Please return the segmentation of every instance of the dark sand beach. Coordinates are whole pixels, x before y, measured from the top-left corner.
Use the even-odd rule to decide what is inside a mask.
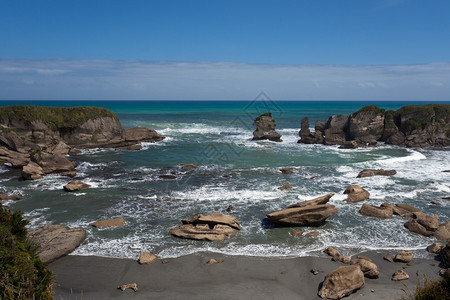
[[[55,299],[321,299],[316,295],[326,274],[342,265],[341,263],[332,261],[330,257],[267,258],[243,256],[225,256],[221,254],[203,252],[166,260],[163,264],[161,259],[150,265],[141,265],[135,260],[70,255],[57,260],[49,266],[56,276]],[[407,294],[401,290],[413,291],[418,281],[425,275],[427,279],[438,279],[439,263],[437,259],[414,258],[410,263],[388,262],[382,258],[386,255],[393,256],[396,251],[371,251],[360,254],[372,259],[377,264],[380,274],[378,279],[366,279],[365,285],[345,299],[397,299]],[[411,276],[407,281],[391,281],[391,275],[402,268]],[[139,291],[135,292],[130,289],[122,291],[116,287],[130,283],[136,283]],[[221,264],[204,265],[210,258],[225,260]],[[311,268],[319,271],[319,275],[312,275]]]

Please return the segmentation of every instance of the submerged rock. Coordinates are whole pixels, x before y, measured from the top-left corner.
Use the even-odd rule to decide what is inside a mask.
[[[340,299],[351,294],[363,286],[365,282],[364,275],[359,266],[353,265],[346,266],[342,266],[333,271],[326,275],[318,294],[321,298],[328,299]]]
[[[295,172],[291,169],[287,168],[281,168],[280,170],[282,174],[291,174]]]
[[[182,167],[182,169],[192,169],[197,168],[200,166],[193,164],[184,164],[180,167]]]
[[[169,234],[177,237],[197,240],[218,241],[227,239],[230,234],[238,233],[242,228],[236,218],[217,212],[207,215],[199,214],[190,219],[182,220],[183,225],[174,228],[169,231]]]
[[[272,114],[270,113],[265,113],[254,119],[253,126],[257,126],[257,129],[253,132],[254,140],[268,140],[277,142],[281,142],[281,135],[275,131],[276,124],[274,119],[272,118]]]
[[[91,226],[99,228],[119,227],[121,227],[125,225],[125,220],[122,218],[115,218],[113,219],[109,219],[105,220],[97,221],[91,224]]]
[[[292,189],[292,186],[290,184],[286,184],[277,188],[280,190]]]
[[[12,200],[16,201],[21,199],[22,197],[22,196],[18,194],[14,195],[8,195],[0,194],[0,201],[11,200]]]

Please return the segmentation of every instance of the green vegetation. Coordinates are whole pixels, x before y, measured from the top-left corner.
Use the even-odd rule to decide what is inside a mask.
[[[418,282],[414,293],[406,297],[402,297],[401,300],[425,300],[446,299],[450,299],[450,276],[443,276],[440,280],[436,281],[429,281],[424,275],[423,283]]]
[[[265,113],[259,116],[255,119],[255,121],[259,121],[262,117],[267,116],[271,118],[272,118],[273,121],[272,114],[270,112],[266,112],[268,113]]]
[[[21,212],[12,212],[0,205],[0,299],[53,299],[51,292],[53,278],[52,274],[41,261],[37,255],[37,245],[26,237],[27,231],[25,227],[29,221],[24,220]]]
[[[117,116],[112,112],[104,108],[96,107],[50,107],[26,105],[14,105],[8,106],[0,107],[0,119],[4,118],[15,119],[22,119],[30,122],[40,120],[51,129],[55,130],[61,128],[74,128],[91,119],[106,117],[117,118]]]
[[[351,115],[354,117],[360,113],[365,112],[373,112],[377,114],[384,114],[385,110],[378,107],[374,105],[367,105],[369,106],[365,106],[356,112]]]
[[[417,130],[425,129],[428,125],[436,125],[436,127],[445,127],[448,121],[450,114],[450,105],[446,104],[429,104],[424,106],[412,105],[404,106],[395,112],[396,117],[402,117],[406,119],[404,125],[407,129],[412,130],[416,129]]]

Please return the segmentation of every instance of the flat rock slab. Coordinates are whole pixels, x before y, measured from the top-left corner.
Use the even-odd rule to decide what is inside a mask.
[[[272,223],[279,225],[286,226],[317,226],[323,224],[327,218],[337,213],[338,212],[337,208],[333,205],[327,204],[323,204],[319,205],[314,205],[302,207],[297,207],[289,208],[273,212],[266,214]]]
[[[91,224],[91,226],[99,228],[119,227],[121,227],[125,225],[125,220],[122,218],[114,218],[116,219],[112,219],[97,221]]]
[[[397,173],[396,170],[392,170],[376,169],[363,169],[357,176],[357,178],[361,178],[375,176],[391,176],[396,174]]]
[[[86,237],[86,231],[82,228],[70,228],[64,225],[58,224],[53,225],[47,225],[37,229],[29,230],[28,234],[29,238],[36,242],[39,246],[39,250],[38,254],[41,260],[45,263],[49,263],[57,259],[70,253],[82,243]]]

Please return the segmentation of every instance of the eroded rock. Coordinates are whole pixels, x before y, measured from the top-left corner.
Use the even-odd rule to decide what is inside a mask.
[[[406,280],[409,279],[409,274],[403,270],[397,270],[392,276],[391,280],[396,281]]]
[[[350,263],[352,265],[358,265],[361,269],[361,270],[367,278],[375,279],[378,278],[379,274],[378,268],[376,264],[370,259],[366,257],[362,256],[358,256],[357,259],[352,260]]]
[[[391,176],[396,174],[397,173],[396,170],[392,170],[376,169],[363,169],[357,176],[357,178],[361,178],[375,176]]]
[[[392,216],[393,212],[394,211],[390,208],[386,207],[378,207],[364,203],[361,208],[359,212],[363,215],[368,216],[380,218],[389,218]]]
[[[286,226],[318,226],[324,223],[326,219],[338,212],[337,208],[333,205],[327,204],[320,205],[313,205],[302,207],[296,207],[284,209],[266,214],[267,217],[275,224]]]
[[[357,185],[350,185],[343,193],[348,195],[346,200],[345,201],[353,203],[363,201],[369,198],[370,194],[368,191]]]
[[[395,255],[394,260],[400,262],[408,263],[413,259],[414,255],[411,251],[405,250],[401,250]]]
[[[318,294],[321,298],[336,299],[340,299],[351,294],[363,286],[365,282],[364,275],[359,266],[353,265],[346,266],[342,266],[333,271],[326,275],[324,281],[320,290]]]
[[[68,192],[72,192],[82,190],[87,188],[91,186],[91,185],[85,183],[78,180],[74,180],[63,186],[64,190]]]
[[[275,131],[276,124],[274,119],[272,118],[272,114],[270,113],[266,113],[261,115],[254,120],[253,125],[257,127],[257,129],[253,132],[254,140],[268,140],[277,142],[281,142],[281,135]]]
[[[140,256],[139,259],[139,264],[152,264],[158,260],[158,256],[154,254],[153,254],[143,251]]]

